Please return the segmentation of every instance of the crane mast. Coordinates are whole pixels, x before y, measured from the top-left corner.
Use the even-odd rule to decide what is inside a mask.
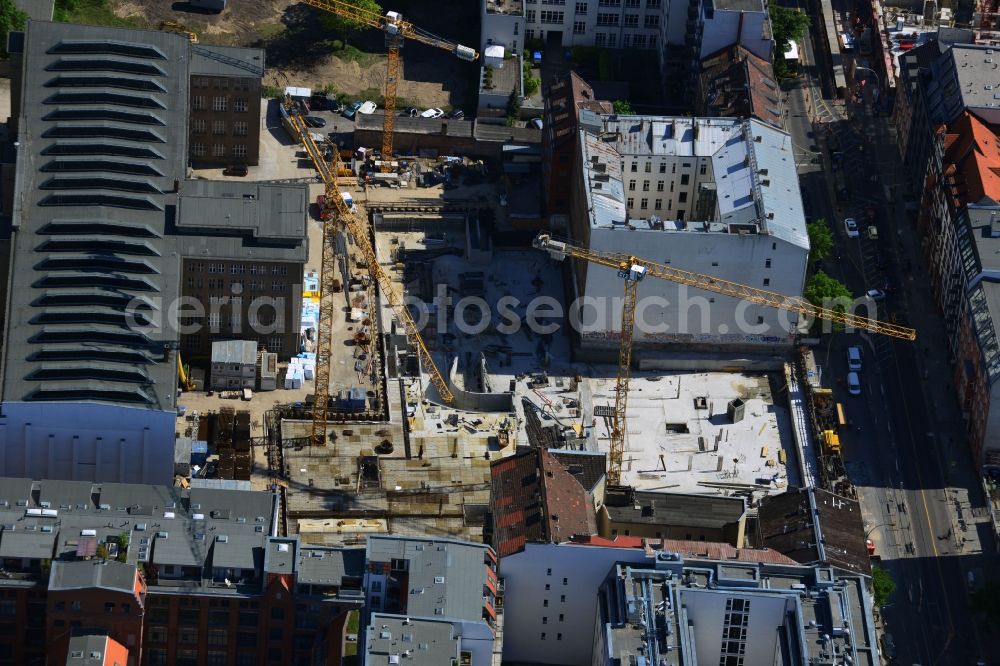
[[[385,32],[388,59],[384,103],[382,154],[382,172],[390,172],[394,133],[397,90],[401,67],[401,51],[404,39],[411,39],[430,46],[451,52],[460,59],[471,62],[477,60],[479,56],[478,52],[471,48],[442,38],[423,30],[404,20],[398,12],[390,11],[383,15],[360,8],[344,0],[300,0],[301,3]]]
[[[324,184],[326,206],[332,214],[323,224],[323,241],[320,277],[320,302],[316,353],[315,392],[311,440],[314,445],[325,445],[328,419],[330,362],[332,350],[333,296],[332,286],[335,275],[336,256],[334,239],[337,221],[344,224],[364,256],[370,271],[399,321],[442,400],[447,403],[453,402],[454,396],[421,337],[417,325],[402,298],[397,292],[391,278],[379,264],[377,254],[368,235],[367,225],[350,209],[337,188],[336,174],[342,165],[338,152],[334,150],[334,163],[326,163],[321,151],[296,110],[287,105],[288,119]]]
[[[638,285],[647,275],[678,284],[689,286],[810,317],[832,321],[871,332],[911,341],[916,338],[916,330],[814,305],[806,300],[652,262],[633,256],[617,253],[604,253],[552,239],[550,235],[542,233],[533,242],[535,248],[547,251],[554,259],[561,260],[570,257],[615,269],[625,283],[625,299],[622,314],[618,372],[616,377],[614,415],[611,425],[611,442],[608,466],[608,485],[620,485],[625,446],[627,402],[631,370],[635,312]]]

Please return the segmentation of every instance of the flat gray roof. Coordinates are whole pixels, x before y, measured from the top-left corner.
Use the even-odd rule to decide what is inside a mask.
[[[411,619],[374,613],[367,629],[365,663],[371,666],[397,666],[408,663],[447,666],[459,659],[461,639],[456,635],[451,622],[428,619]],[[412,650],[407,658],[402,656],[407,650]]]
[[[256,365],[257,344],[255,341],[233,340],[226,340],[212,342],[211,357],[211,363],[227,364]]]
[[[344,577],[361,578],[364,573],[366,551],[365,547],[345,548],[306,546],[301,549],[298,562],[298,581],[302,584],[309,584],[327,586],[340,586]]]
[[[201,45],[194,45],[190,48],[192,53],[190,71],[194,75],[204,75],[213,76],[262,78],[265,68],[265,53],[264,49],[252,48],[219,46]]]
[[[136,566],[111,560],[94,559],[67,562],[59,561],[52,562],[48,587],[49,592],[93,588],[99,588],[128,593],[133,593],[137,573]]]
[[[171,303],[180,294],[180,259],[188,257],[304,262],[308,254],[306,237],[307,185],[186,181],[189,84],[191,72],[239,76],[254,75],[238,63],[263,57],[259,50],[192,46],[186,36],[166,32],[31,21],[24,36],[24,70],[16,183],[9,310],[4,352],[3,401],[100,402],[168,412],[175,410],[176,362],[169,350],[180,336],[168,325],[139,330],[125,311],[131,301]]]
[[[730,497],[719,495],[704,495],[643,491],[635,491],[633,495],[634,502],[625,501],[612,503],[611,496],[604,502],[611,521],[626,523],[644,523],[677,526],[701,526],[718,529],[738,521],[746,513],[746,499],[739,497]]]
[[[407,586],[412,590],[421,590],[425,592],[408,594],[406,609],[408,615],[433,617],[438,614],[444,617],[472,621],[483,621],[483,587],[486,580],[486,564],[485,555],[489,546],[451,540],[438,540],[426,538],[369,535],[367,547],[367,561],[389,563],[395,558],[409,561]]]

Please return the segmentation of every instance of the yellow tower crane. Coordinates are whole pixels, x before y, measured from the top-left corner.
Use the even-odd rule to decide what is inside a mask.
[[[381,266],[369,235],[368,225],[348,207],[337,186],[337,174],[342,165],[338,151],[333,149],[334,163],[327,163],[320,149],[294,106],[286,103],[285,107],[290,122],[324,184],[327,210],[331,213],[323,223],[323,233],[320,278],[320,301],[316,353],[315,392],[311,441],[315,446],[325,445],[328,418],[330,361],[332,352],[333,294],[333,281],[336,276],[336,257],[334,235],[338,221],[344,224],[363,254],[369,269],[417,353],[423,366],[442,400],[450,404],[454,397],[419,333],[419,329],[403,299],[394,286],[391,278]]]
[[[404,39],[409,39],[451,52],[460,59],[472,62],[479,58],[479,54],[476,50],[442,38],[423,30],[404,20],[398,12],[390,11],[384,15],[360,8],[344,0],[299,0],[302,3],[385,32],[388,55],[384,108],[383,140],[382,149],[382,172],[389,172],[393,146],[397,87],[400,74],[400,53]]]
[[[619,365],[615,390],[615,402],[611,426],[611,443],[608,467],[608,485],[619,485],[625,446],[626,426],[626,413],[631,367],[635,311],[638,285],[645,277],[652,277],[769,307],[798,313],[808,317],[826,320],[875,333],[912,341],[916,338],[916,332],[912,329],[814,305],[806,300],[752,287],[746,285],[680,269],[624,254],[599,252],[554,239],[543,233],[535,238],[534,247],[547,251],[553,258],[560,260],[571,257],[614,269],[624,282],[625,295],[622,316],[619,350]]]

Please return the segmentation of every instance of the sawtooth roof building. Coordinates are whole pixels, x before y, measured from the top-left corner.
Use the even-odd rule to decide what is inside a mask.
[[[12,259],[3,347],[2,414],[0,418],[0,474],[43,478],[162,483],[172,479],[178,332],[170,314],[181,293],[184,258],[304,263],[307,257],[306,222],[308,195],[305,185],[186,180],[191,74],[205,69],[205,59],[238,60],[242,52],[199,47],[197,59],[186,35],[33,21],[11,47],[15,73],[12,115],[18,119],[18,156],[12,229]]]

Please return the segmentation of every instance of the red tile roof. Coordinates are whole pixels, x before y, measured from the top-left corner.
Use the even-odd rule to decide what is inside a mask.
[[[500,558],[522,550],[526,542],[561,542],[576,534],[591,534],[596,532],[596,518],[593,506],[582,486],[552,455],[543,449],[524,448],[511,456],[495,462],[491,466],[492,484],[490,506],[493,519],[493,544]]]
[[[577,536],[572,539],[572,544],[620,548],[644,548],[650,551],[661,550],[677,553],[686,558],[695,558],[715,560],[730,560],[759,563],[796,565],[798,562],[775,550],[736,548],[726,543],[716,542],[664,539],[655,539],[631,536],[620,536],[610,539],[598,536]]]
[[[948,126],[944,139],[944,184],[949,190],[955,207],[977,203],[987,198],[1000,202],[1000,142],[989,126],[966,110]]]
[[[729,117],[754,117],[779,128],[783,127],[779,88],[775,78],[771,64],[739,44],[721,50],[702,59],[701,87],[706,115]]]

